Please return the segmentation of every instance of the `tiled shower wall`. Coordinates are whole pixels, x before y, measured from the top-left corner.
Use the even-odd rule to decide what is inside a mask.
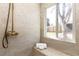
[[[31,4],[27,3],[23,4],[17,3],[18,4],[13,4],[15,5],[14,12],[14,19],[15,23],[14,27],[15,25],[15,29],[19,34],[19,35],[15,37],[9,38],[9,47],[6,49],[5,50],[2,46],[2,40],[4,33],[6,23],[8,10],[8,4],[2,3],[4,4],[0,4],[0,55],[4,56],[7,55],[11,55],[9,56],[13,55],[11,56],[18,55],[29,55],[31,53],[32,47],[36,44],[34,43],[39,42],[40,38],[40,11],[39,4],[33,4],[35,3]],[[11,17],[10,15],[9,30],[11,29]]]

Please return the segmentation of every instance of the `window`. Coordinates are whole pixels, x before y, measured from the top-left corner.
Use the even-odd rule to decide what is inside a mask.
[[[58,3],[46,9],[46,16],[45,23],[46,21],[45,32],[45,36],[49,38],[53,38],[57,40],[59,40],[71,42],[73,41],[73,7],[72,9],[73,5],[70,3]]]

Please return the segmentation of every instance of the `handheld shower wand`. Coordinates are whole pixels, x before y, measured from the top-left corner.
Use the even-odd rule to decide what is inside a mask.
[[[5,48],[8,48],[8,41],[7,32],[9,20],[10,10],[11,4],[9,4],[9,6],[8,13],[6,26],[5,31],[2,42],[2,46]]]

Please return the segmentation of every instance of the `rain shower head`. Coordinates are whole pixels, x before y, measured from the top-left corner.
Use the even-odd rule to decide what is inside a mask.
[[[17,36],[19,34],[17,32],[13,31],[8,31],[7,34],[7,36]]]

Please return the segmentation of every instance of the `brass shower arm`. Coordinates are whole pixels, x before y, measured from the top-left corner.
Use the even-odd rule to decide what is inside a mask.
[[[12,2],[12,33],[14,30],[14,20],[13,22],[14,18],[14,4]]]

